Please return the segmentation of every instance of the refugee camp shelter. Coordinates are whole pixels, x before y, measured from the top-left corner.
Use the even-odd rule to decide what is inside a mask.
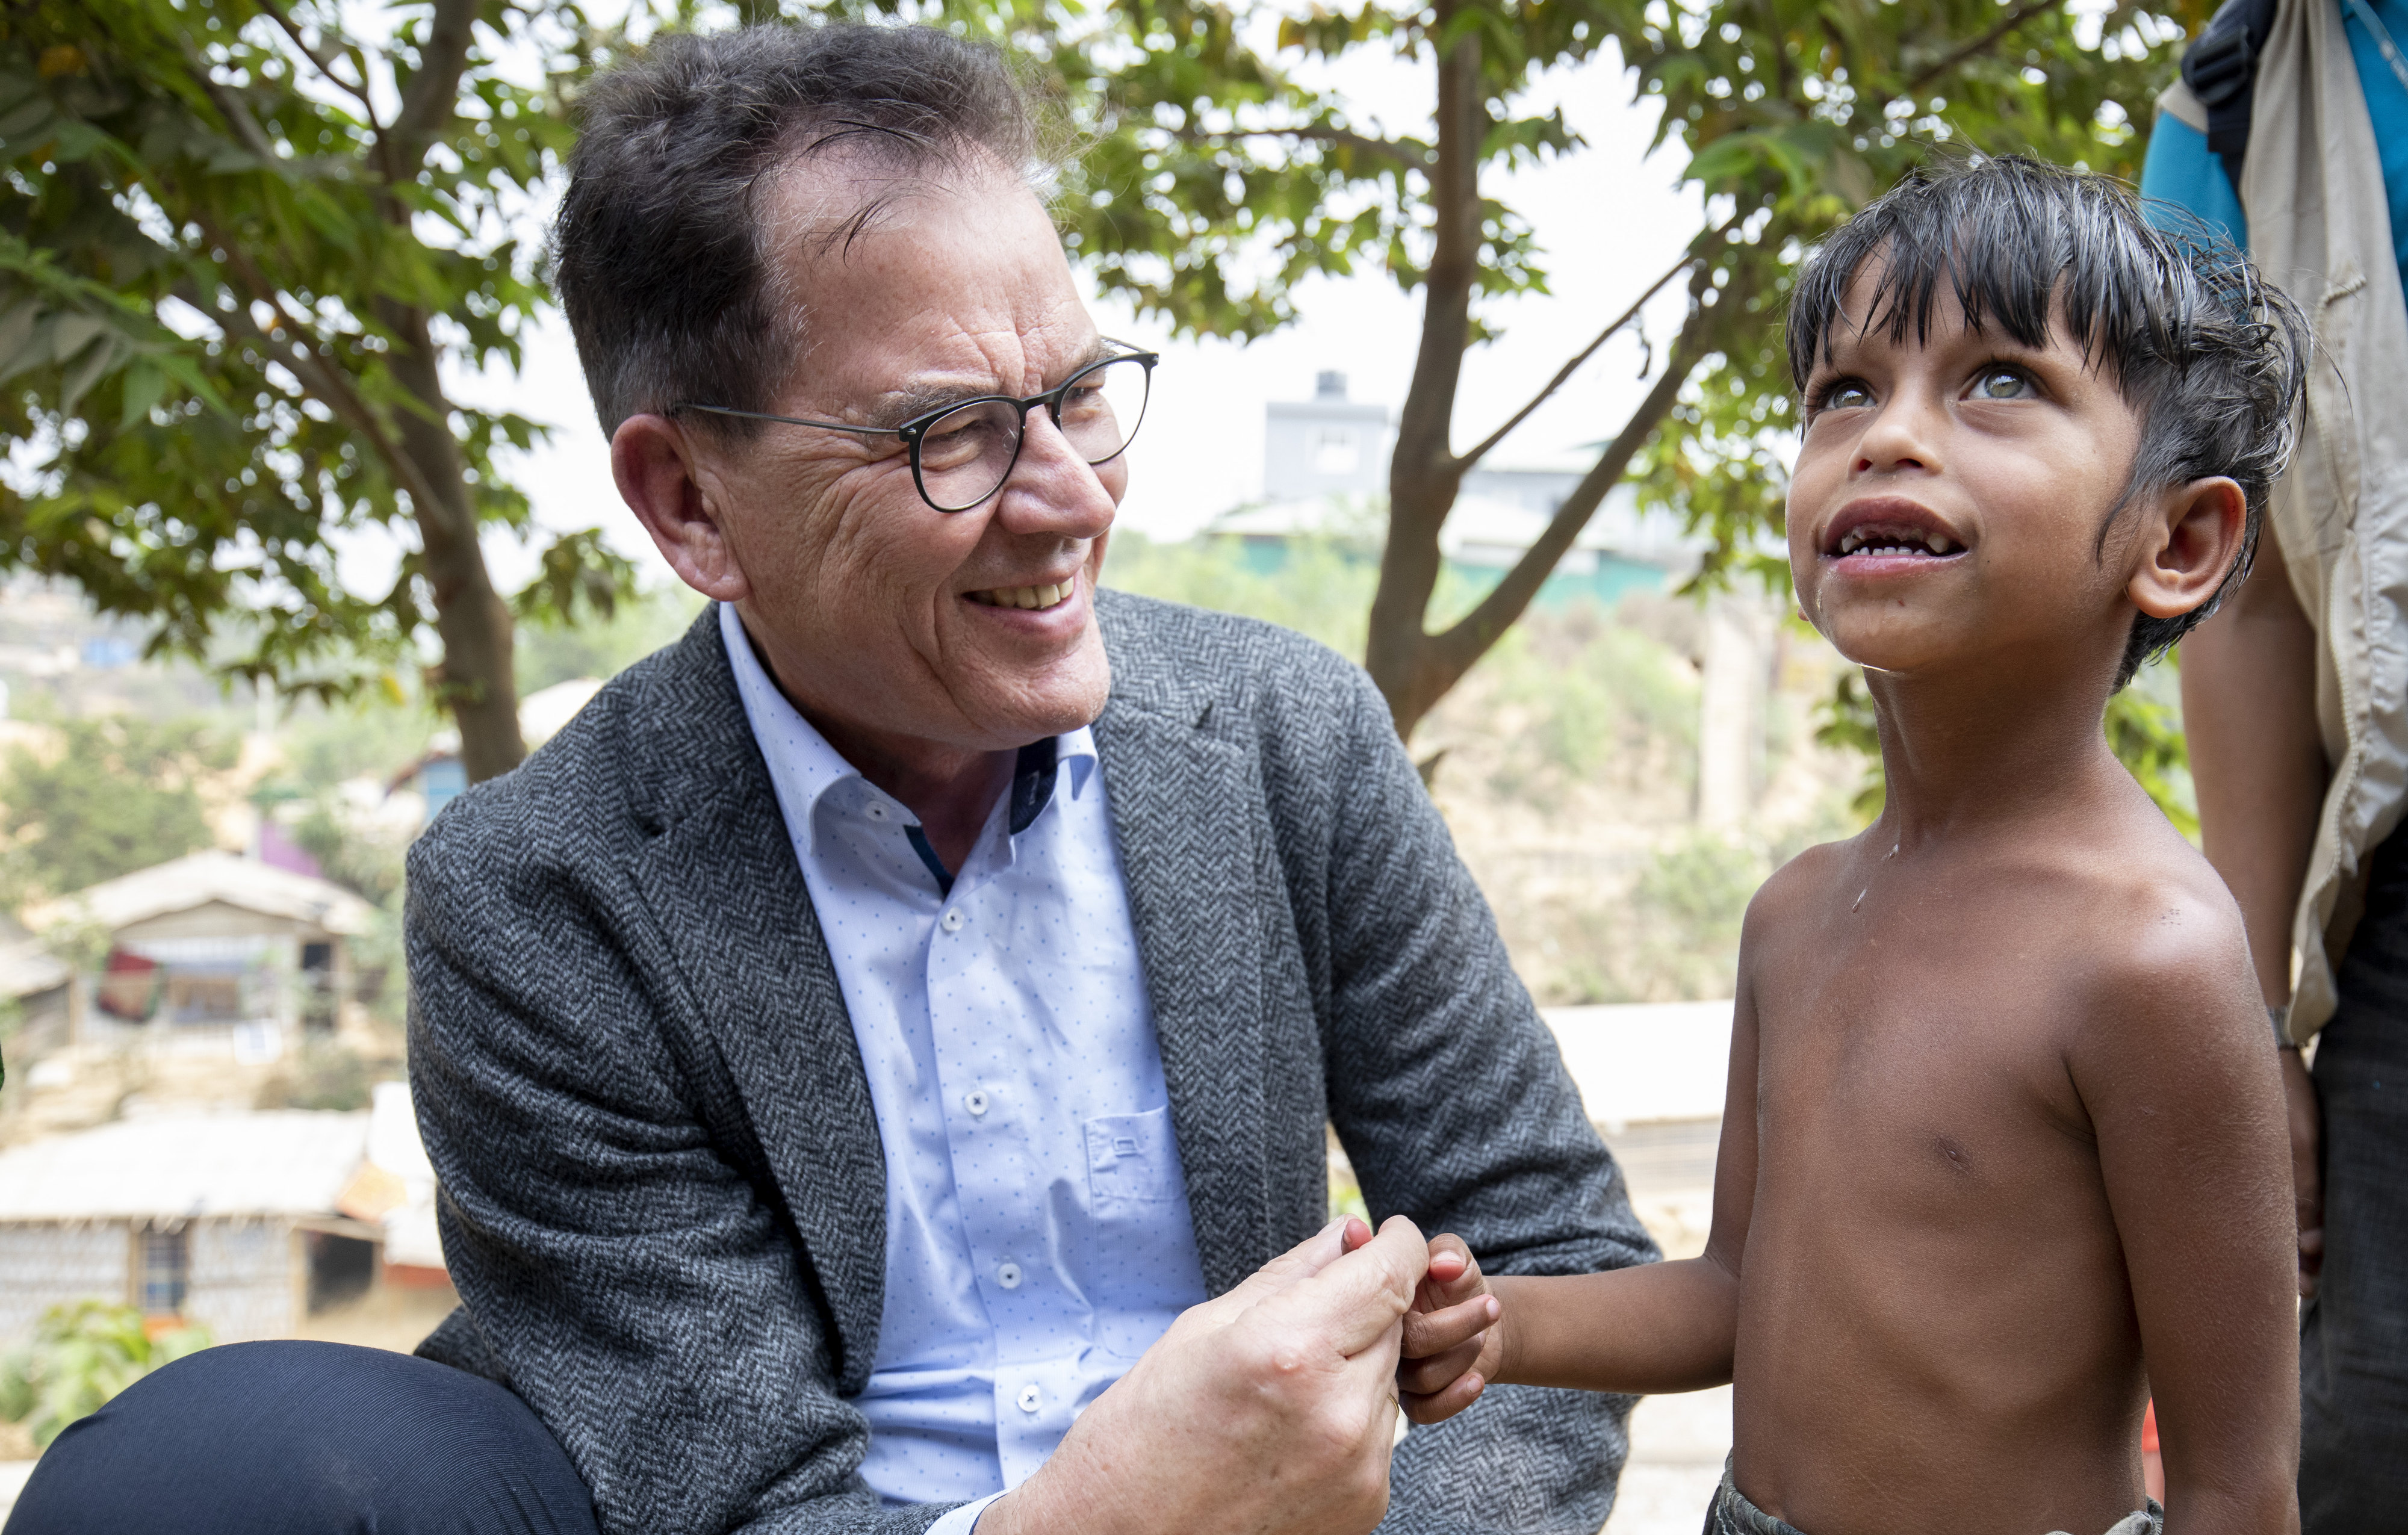
[[[311,1312],[364,1293],[377,1279],[383,1227],[337,1213],[343,1197],[361,1171],[370,1138],[369,1112],[282,1112],[144,1115],[0,1152],[0,1349],[26,1337],[48,1307],[87,1299],[135,1305],[151,1319],[204,1326],[218,1342],[289,1337]]]
[[[0,932],[0,989],[20,998],[38,1049],[63,1043],[150,1044],[233,1051],[238,1060],[273,1060],[301,1029],[333,1029],[339,999],[351,994],[348,940],[367,930],[374,910],[364,898],[330,882],[225,852],[205,851],[95,885],[26,913],[41,938],[8,943]],[[95,957],[78,974],[55,956],[79,950]]]

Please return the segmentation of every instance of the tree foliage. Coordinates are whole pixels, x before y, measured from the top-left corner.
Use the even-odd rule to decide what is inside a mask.
[[[1061,110],[1068,145],[1058,206],[1071,251],[1102,286],[1187,333],[1253,337],[1289,322],[1306,278],[1377,269],[1424,299],[1423,332],[1390,475],[1389,522],[1364,654],[1405,734],[1517,618],[1610,489],[1626,479],[1711,538],[1707,578],[1778,573],[1765,534],[1777,524],[1791,405],[1776,324],[1801,249],[1932,151],[2018,150],[2130,175],[2153,99],[2206,0],[2118,0],[2077,16],[2066,0],[1438,0],[1299,6],[1176,0],[834,0],[786,14],[933,21],[1009,45]],[[558,173],[575,86],[642,27],[780,15],[776,0],[638,0],[619,27],[598,28],[573,0],[0,0],[0,433],[13,449],[0,489],[0,565],[74,578],[105,610],[150,620],[155,645],[305,692],[338,693],[437,640],[437,694],[457,717],[473,777],[517,761],[512,620],[609,609],[629,574],[592,529],[553,543],[526,592],[496,594],[477,542],[482,527],[528,528],[528,502],[501,471],[540,423],[452,398],[445,367],[513,366],[546,297],[528,216]],[[1463,353],[1490,335],[1496,299],[1546,291],[1553,259],[1497,189],[1504,172],[1585,147],[1546,95],[1549,74],[1599,58],[1618,59],[1709,214],[1679,261],[1502,422],[1456,422]],[[1440,533],[1463,479],[1615,332],[1652,324],[1650,388],[1536,545],[1466,616],[1432,630]],[[1393,54],[1429,73],[1437,107],[1428,122],[1386,128],[1301,66],[1366,52]],[[337,552],[369,526],[395,529],[408,556],[387,590],[347,585]],[[1659,293],[1675,312],[1668,330],[1646,308]]]
[[[0,867],[0,897],[12,908],[32,897],[66,896],[96,883],[178,857],[209,844],[211,833],[197,785],[203,775],[234,766],[236,744],[198,724],[152,723],[129,714],[57,721],[57,750],[12,747],[0,769],[0,829],[7,839]]]
[[[1091,144],[1068,172],[1062,207],[1071,249],[1103,286],[1190,333],[1252,337],[1293,319],[1296,286],[1309,275],[1376,268],[1424,298],[1423,334],[1391,466],[1389,524],[1365,656],[1405,735],[1524,610],[1609,490],[1627,478],[1710,538],[1709,581],[1747,569],[1778,582],[1784,445],[1795,423],[1778,323],[1802,249],[1933,153],[2018,151],[2135,176],[2155,94],[2173,77],[2177,42],[2206,19],[2204,0],[2125,0],[2079,15],[2063,0],[1442,0],[1307,8],[1139,0],[1086,12],[1075,24],[1053,9],[1019,18],[1017,38],[1050,61],[1054,84]],[[1490,335],[1483,307],[1506,294],[1546,292],[1551,256],[1494,189],[1502,171],[1584,148],[1559,110],[1541,108],[1545,74],[1603,57],[1620,59],[1636,97],[1660,106],[1657,142],[1686,151],[1681,179],[1703,193],[1708,218],[1679,261],[1502,423],[1456,421],[1463,351]],[[1652,350],[1652,386],[1526,556],[1466,617],[1430,633],[1440,531],[1463,478],[1613,334],[1639,323],[1656,292],[1677,295],[1676,326]],[[1389,133],[1334,92],[1299,83],[1298,63],[1389,51],[1431,72],[1437,110],[1421,133]],[[1462,424],[1489,434],[1457,449]]]
[[[131,1307],[88,1300],[49,1308],[30,1343],[0,1358],[0,1420],[28,1424],[35,1444],[46,1448],[67,1427],[97,1410],[150,1370],[210,1345],[208,1330],[183,1327],[150,1337],[139,1312]]]
[[[543,428],[519,413],[469,408],[449,396],[444,367],[516,366],[527,329],[547,301],[523,219],[569,142],[561,89],[590,68],[602,44],[574,5],[557,0],[452,0],[347,9],[339,0],[4,0],[0,17],[0,422],[16,470],[0,486],[0,566],[74,579],[103,610],[150,621],[152,653],[182,653],[289,690],[337,695],[437,638],[437,695],[457,716],[471,773],[487,777],[521,755],[510,667],[511,606],[494,590],[477,540],[485,525],[527,529],[528,501],[498,471],[503,450],[530,445]],[[541,614],[609,600],[629,572],[589,533],[556,543],[518,610]],[[345,581],[338,555],[369,527],[392,529],[407,553],[390,588],[361,592]]]

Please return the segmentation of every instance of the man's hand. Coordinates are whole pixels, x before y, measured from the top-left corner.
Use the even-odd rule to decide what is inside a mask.
[[[1411,1313],[1405,1316],[1398,1378],[1402,1406],[1412,1423],[1432,1425],[1469,1407],[1498,1372],[1505,1344],[1500,1308],[1465,1242],[1447,1233],[1430,1241],[1428,1269]]]
[[[1376,1237],[1357,1219],[1334,1223],[1229,1293],[1186,1311],[1130,1370],[1082,1414],[1053,1457],[1023,1485],[989,1506],[979,1520],[979,1535],[1114,1535],[1168,1530],[1208,1530],[1234,1535],[1361,1535],[1386,1514],[1402,1323],[1429,1264],[1426,1241],[1410,1220],[1394,1216]]]
[[[2318,1286],[2324,1243],[2320,1155],[2320,1107],[2314,1082],[2298,1048],[2285,1048],[2280,1053],[2287,1112],[2298,1228],[2299,1292],[2302,1298],[2314,1298]]]

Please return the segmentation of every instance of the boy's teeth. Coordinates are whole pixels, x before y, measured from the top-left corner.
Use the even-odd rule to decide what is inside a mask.
[[[1039,610],[1051,608],[1067,599],[1075,588],[1075,576],[1071,581],[1044,585],[992,589],[969,594],[970,599],[985,605],[1024,610]]]
[[[1928,552],[1936,555],[1946,555],[1958,547],[1944,534],[1903,535],[1877,529],[1869,534],[1863,530],[1855,530],[1843,536],[1838,547],[1838,553],[1842,556],[1868,550],[1878,554],[1896,554]]]

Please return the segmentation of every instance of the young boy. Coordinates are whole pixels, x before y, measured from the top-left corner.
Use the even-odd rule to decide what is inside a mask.
[[[2286,460],[2307,345],[2298,314],[2233,251],[2151,229],[2129,194],[2106,180],[2010,158],[1911,179],[1828,240],[1801,272],[1787,335],[1805,430],[1786,511],[1792,570],[1804,615],[1865,673],[1879,710],[1887,802],[1869,831],[1799,856],[1756,896],[1743,932],[1712,1233],[1703,1257],[1578,1278],[1482,1278],[1459,1241],[1440,1238],[1399,1382],[1417,1422],[1457,1413],[1490,1381],[1641,1393],[1734,1384],[1734,1449],[1707,1535],[2121,1535],[2295,1531],[2296,1366],[2288,1155],[2276,1055],[2232,898],[2108,752],[2100,723],[2109,695],[2208,611],[2244,573],[2267,489]],[[2139,1427],[2152,1392],[2163,1437],[2167,1508],[2144,1498]]]

